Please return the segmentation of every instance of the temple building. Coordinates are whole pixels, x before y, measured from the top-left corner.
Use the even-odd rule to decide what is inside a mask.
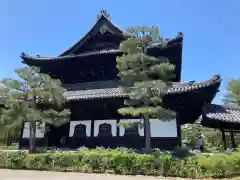
[[[71,111],[71,121],[59,127],[51,127],[51,130],[45,133],[39,129],[37,131],[37,146],[59,146],[62,137],[66,137],[65,147],[74,148],[81,146],[94,147],[104,146],[105,147],[124,147],[139,148],[144,147],[145,132],[143,127],[138,127],[126,128],[117,125],[121,121],[141,121],[141,118],[121,116],[116,110],[123,105],[123,101],[128,95],[123,93],[119,87],[119,79],[117,75],[116,62],[116,57],[120,55],[119,44],[129,36],[125,31],[114,25],[106,11],[102,11],[98,16],[96,22],[86,35],[69,48],[56,57],[40,56],[35,56],[24,53],[20,54],[24,64],[31,66],[35,66],[40,68],[41,72],[49,74],[53,78],[60,79],[67,91],[64,95],[68,101],[67,104]],[[169,88],[163,100],[164,106],[176,111],[176,119],[166,122],[159,120],[151,119],[151,139],[153,148],[172,149],[181,145],[181,133],[180,126],[187,123],[193,123],[202,115],[203,107],[210,104],[218,91],[221,81],[220,75],[215,75],[206,81],[198,82],[193,81],[187,82],[181,82],[183,34],[179,32],[176,37],[168,40],[167,45],[164,46],[160,43],[154,43],[148,47],[148,53],[154,57],[165,56],[176,68],[173,86]],[[20,147],[28,146],[29,130],[29,124],[25,123],[22,129]],[[46,124],[41,124],[42,128],[45,128]]]

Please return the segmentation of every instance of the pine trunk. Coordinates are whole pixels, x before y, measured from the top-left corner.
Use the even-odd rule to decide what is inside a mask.
[[[145,149],[147,152],[151,152],[151,130],[150,125],[149,116],[146,116],[145,114],[144,119],[144,123],[145,137]]]
[[[5,143],[8,147],[9,143],[9,130],[6,131],[5,139]]]
[[[36,134],[36,121],[30,121],[30,130],[29,145],[29,153],[33,153],[36,152],[36,138],[35,140]],[[36,104],[36,95],[35,95],[33,97],[32,104],[34,109],[35,108],[37,107]],[[35,92],[33,89],[34,94],[36,93]]]
[[[30,122],[30,130],[29,145],[29,153],[33,153],[36,152],[36,138],[35,140],[36,134],[36,123],[37,122],[34,121]]]

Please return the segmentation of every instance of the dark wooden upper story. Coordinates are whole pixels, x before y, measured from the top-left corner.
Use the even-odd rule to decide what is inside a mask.
[[[106,14],[107,13],[101,13],[96,23],[84,37],[78,41],[72,46],[63,52],[58,56],[55,57],[33,56],[22,53],[21,57],[24,63],[33,66],[40,67],[42,72],[50,74],[54,78],[61,79],[64,84],[72,84],[82,82],[105,81],[118,79],[116,67],[116,57],[122,53],[119,50],[119,44],[129,36],[126,32],[114,25]],[[169,40],[166,46],[163,46],[159,41],[148,47],[148,53],[157,57],[164,56],[168,58],[170,62],[176,66],[176,78],[172,81],[179,82],[181,78],[182,50],[182,46],[183,38],[181,32],[176,38]]]

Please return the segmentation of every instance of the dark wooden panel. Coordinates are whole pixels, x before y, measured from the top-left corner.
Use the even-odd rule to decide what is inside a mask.
[[[29,139],[25,138],[21,138],[19,142],[19,149],[22,149],[30,147],[29,146]],[[46,139],[42,138],[36,138],[36,146],[38,147],[42,147],[46,146]]]

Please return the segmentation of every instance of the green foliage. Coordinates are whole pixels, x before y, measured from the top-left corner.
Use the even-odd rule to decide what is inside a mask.
[[[222,134],[220,131],[220,130],[209,128],[204,127],[198,122],[200,121],[196,121],[196,123],[192,124],[188,124],[183,126],[181,131],[182,133],[182,140],[184,144],[192,149],[194,149],[195,148],[197,144],[197,140],[198,140],[200,135],[202,134],[204,135],[205,149],[206,152],[215,152],[224,151],[222,139]],[[230,137],[230,133],[225,133],[226,138],[228,147],[231,147]],[[240,145],[240,137],[236,132],[235,137],[235,139],[236,145]]]
[[[240,79],[232,79],[232,80],[228,82],[227,90],[228,92],[225,96],[223,100],[225,102],[223,103],[230,104],[234,104],[238,106],[240,106]]]
[[[131,128],[136,126],[139,127],[140,126],[141,127],[144,125],[140,122],[119,122],[118,125],[119,126],[126,128]]]
[[[18,142],[20,135],[21,131],[21,127],[11,128],[12,129],[8,128],[7,128],[4,126],[0,126],[0,144],[4,144],[8,146],[9,145],[14,142]]]
[[[0,152],[0,168],[23,169],[48,170],[55,171],[93,172],[104,173],[111,173],[129,175],[143,175],[166,176],[176,177],[199,178],[215,177],[213,178],[229,177],[235,175],[240,175],[240,152],[236,152],[227,154],[201,155],[182,157],[180,158],[170,154],[157,153],[151,154],[138,154],[130,150],[120,149],[115,149],[115,150],[99,148],[91,150],[85,148],[79,150],[76,152],[60,152],[36,154],[29,154],[22,152]]]
[[[30,141],[35,147],[34,142],[36,130],[36,125],[40,125],[41,123],[46,122],[57,126],[61,125],[69,119],[70,111],[66,109],[62,109],[62,105],[64,104],[65,100],[63,94],[65,91],[65,89],[61,87],[60,81],[51,79],[51,77],[45,74],[41,74],[37,68],[31,67],[24,67],[26,68],[16,69],[15,71],[19,77],[20,80],[10,79],[3,79],[3,84],[7,87],[1,92],[4,102],[5,109],[2,109],[0,122],[4,127],[12,129],[21,126],[25,122],[30,122]]]
[[[187,145],[191,147],[192,148],[196,147],[197,143],[198,140],[203,131],[203,128],[199,122],[198,120],[196,123],[192,124],[188,124],[183,126],[182,129],[181,134],[182,132],[182,140],[183,140],[187,141]]]
[[[117,58],[117,68],[119,72],[119,76],[123,84],[123,91],[129,93],[129,99],[124,102],[129,107],[125,107],[118,110],[120,113],[125,115],[140,116],[148,115],[157,117],[163,120],[168,120],[173,118],[173,112],[167,110],[162,107],[162,98],[166,93],[168,89],[171,85],[171,78],[173,77],[174,65],[169,64],[168,60],[164,57],[157,58],[147,54],[147,48],[153,41],[153,33],[155,36],[157,28],[145,26],[138,27],[130,28],[127,30],[136,37],[132,37],[124,41],[120,45],[120,51],[125,53],[123,55]]]

